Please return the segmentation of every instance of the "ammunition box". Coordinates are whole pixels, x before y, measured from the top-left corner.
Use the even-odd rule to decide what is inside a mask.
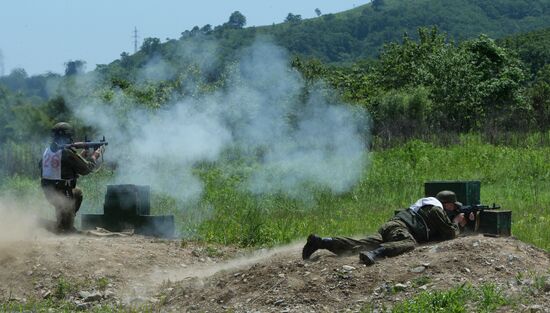
[[[480,213],[479,218],[479,232],[493,235],[502,236],[511,236],[511,210],[485,210]]]
[[[435,197],[440,191],[447,190],[453,191],[457,196],[457,200],[464,205],[474,205],[480,203],[480,181],[431,181],[424,184],[426,197]]]
[[[108,185],[104,205],[104,214],[81,214],[81,228],[85,230],[100,227],[114,232],[118,232],[133,229],[135,233],[149,236],[172,237],[174,234],[174,215],[168,215],[154,216],[150,215],[150,190],[149,186],[126,185]]]
[[[138,215],[150,215],[150,190],[149,186],[144,186],[132,185],[126,184],[128,185],[108,185],[104,203],[104,211],[105,215],[113,216],[117,216],[121,218],[127,218]]]

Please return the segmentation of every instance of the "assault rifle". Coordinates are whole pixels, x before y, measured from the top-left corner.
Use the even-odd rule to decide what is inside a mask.
[[[85,138],[85,142],[77,142],[69,144],[65,144],[61,145],[60,146],[65,149],[67,148],[86,149],[90,149],[97,150],[99,147],[108,145],[108,143],[105,139],[105,136],[103,136],[102,140],[96,141],[89,141]]]
[[[496,210],[502,208],[494,203],[493,204],[492,206],[478,204],[474,205],[464,205],[460,207],[457,211],[458,214],[463,213],[467,217],[470,213],[474,213],[481,212],[485,210]]]

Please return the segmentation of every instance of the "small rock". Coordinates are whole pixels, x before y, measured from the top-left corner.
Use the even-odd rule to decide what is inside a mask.
[[[277,277],[284,278],[285,276],[285,274],[281,273],[277,275],[279,276]]]
[[[540,312],[544,312],[543,307],[542,305],[531,305],[527,307],[523,312],[536,313]]]
[[[41,295],[43,299],[48,299],[51,295],[51,291],[49,290],[42,290]]]
[[[407,285],[400,283],[398,283],[394,285],[393,289],[396,291],[402,291],[406,289],[407,287]]]
[[[428,262],[424,263],[422,263],[422,267],[423,266],[427,268],[432,264]]]
[[[462,271],[466,273],[470,273],[472,271],[468,268],[463,268]]]
[[[282,299],[278,299],[272,303],[274,304],[272,305],[279,306],[281,305],[284,304],[284,300]]]
[[[352,271],[356,269],[355,267],[347,265],[344,265],[342,266],[343,270],[348,271]]]
[[[79,311],[83,311],[87,310],[92,306],[90,305],[92,304],[88,303],[75,302],[76,308]]]
[[[423,285],[417,288],[424,291],[425,291],[429,288],[428,287],[427,285]]]
[[[160,302],[160,300],[156,298],[152,297],[151,296],[148,300],[150,303],[155,304],[159,302]]]
[[[109,298],[114,297],[115,293],[114,291],[108,289],[108,290],[105,291],[103,295],[103,296],[105,299]]]
[[[473,243],[473,247],[478,247],[480,245],[480,241],[476,241]]]
[[[502,265],[499,265],[495,267],[495,270],[498,271],[502,271],[506,268]]]
[[[32,276],[33,275],[33,271],[29,271],[26,273],[28,276]]]
[[[107,260],[106,259],[101,257],[100,259],[99,257],[99,261],[103,262]]]
[[[86,291],[81,291],[80,290],[79,295],[83,302],[93,302],[101,300],[102,296],[103,295],[99,292],[95,292],[91,293]]]
[[[421,273],[425,271],[426,269],[426,267],[422,266],[418,266],[420,267],[417,267],[410,269],[410,272],[417,273]]]

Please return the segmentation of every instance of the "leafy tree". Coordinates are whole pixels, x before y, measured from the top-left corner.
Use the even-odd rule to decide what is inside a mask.
[[[530,70],[533,77],[538,73],[541,68],[550,63],[550,28],[539,30],[527,33],[523,33],[518,35],[507,37],[497,41],[498,44],[502,46],[515,51]]]
[[[535,121],[538,129],[542,131],[546,131],[550,130],[550,64],[546,64],[537,74],[537,78],[527,91],[527,93],[529,100],[534,112]]]
[[[209,24],[204,25],[201,29],[200,29],[202,33],[207,34],[211,33],[212,31],[212,26]]]
[[[297,15],[290,13],[289,12],[286,18],[285,17],[285,22],[292,23],[299,23],[302,19],[301,15]]]
[[[22,68],[16,68],[12,70],[8,76],[2,78],[1,82],[10,89],[13,90],[24,89],[28,75],[24,69]]]
[[[82,60],[76,60],[74,61],[69,61],[65,63],[65,76],[71,76],[79,74],[83,74],[85,70],[85,66],[86,62]]]
[[[320,9],[318,8],[316,8],[315,11],[315,13],[318,17],[322,15],[322,13]]]
[[[529,115],[529,108],[521,99],[522,85],[525,78],[520,62],[507,50],[496,45],[494,41],[485,36],[465,42],[458,46],[447,42],[445,37],[434,29],[419,29],[419,42],[415,41],[405,36],[402,44],[393,44],[386,46],[375,69],[373,78],[378,88],[388,91],[423,86],[430,91],[429,98],[433,104],[429,123],[437,128],[461,131],[478,130],[493,125],[508,123],[514,123],[514,114]],[[520,127],[519,123],[510,126]]]
[[[142,51],[147,55],[152,55],[160,51],[161,45],[160,39],[158,38],[154,38],[148,37],[150,38],[145,38],[143,43],[140,49]]]
[[[201,33],[200,28],[198,26],[194,26],[191,30],[190,32],[191,36],[195,36]]]
[[[371,3],[372,8],[376,11],[380,10],[380,9],[384,4],[384,0],[372,0]]]
[[[239,29],[243,28],[246,24],[246,18],[241,12],[237,11],[235,11],[230,15],[229,20],[226,24],[231,28]]]

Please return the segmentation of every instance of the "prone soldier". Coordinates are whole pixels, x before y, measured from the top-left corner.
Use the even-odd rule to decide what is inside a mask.
[[[451,221],[440,200],[435,197],[422,198],[405,210],[401,211],[380,227],[377,233],[360,240],[347,237],[334,237],[322,238],[313,234],[309,235],[302,251],[302,257],[305,261],[316,251],[320,249],[326,249],[338,255],[359,252],[360,261],[367,265],[372,265],[380,258],[385,256],[392,257],[413,250],[418,243],[447,240],[456,238],[460,231],[460,226],[464,226],[467,221],[463,214],[458,214]]]

